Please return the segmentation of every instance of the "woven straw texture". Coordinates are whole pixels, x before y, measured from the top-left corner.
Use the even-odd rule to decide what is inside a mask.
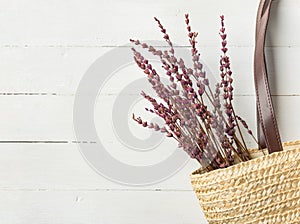
[[[251,154],[256,158],[247,162],[241,163],[227,168],[204,173],[200,170],[195,171],[191,176],[191,180],[193,187],[207,220],[211,224],[217,223],[220,224],[234,223],[232,224],[244,223],[264,223],[268,224],[275,223],[289,224],[294,223],[300,223],[300,141],[284,143],[284,151],[264,156],[255,149]]]

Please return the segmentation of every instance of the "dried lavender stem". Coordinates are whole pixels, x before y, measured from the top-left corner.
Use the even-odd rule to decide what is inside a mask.
[[[214,104],[214,103],[208,94],[206,92],[206,95],[209,100],[214,107],[218,112],[220,117],[221,117],[223,121],[226,125],[228,128],[229,126],[229,124],[228,124],[226,119],[225,118],[222,111],[219,110]],[[241,147],[239,146],[243,146],[240,148],[244,149],[248,150],[247,149],[247,147],[245,148],[244,147],[240,142],[238,138],[234,135],[234,139],[237,145],[237,146]],[[211,89],[209,88],[212,95],[213,95]],[[241,161],[244,161],[242,158]],[[237,152],[236,154],[238,154]]]
[[[160,98],[164,100],[165,104],[156,102],[153,98],[147,97],[152,104],[154,108],[149,111],[154,113],[165,120],[165,125],[162,129],[157,125],[154,130],[160,130],[164,133],[168,133],[167,137],[173,137],[188,154],[193,158],[197,159],[203,166],[207,166],[205,170],[211,170],[219,168],[223,168],[233,164],[235,158],[241,161],[245,161],[249,159],[249,154],[243,137],[240,128],[238,119],[233,109],[232,100],[232,83],[229,58],[225,54],[227,50],[225,47],[227,43],[224,25],[222,16],[222,41],[224,55],[220,62],[226,73],[221,73],[224,93],[224,97],[226,104],[226,112],[228,116],[228,120],[225,119],[221,106],[220,97],[219,97],[222,84],[217,85],[215,95],[211,89],[206,74],[202,71],[203,66],[199,60],[200,55],[196,47],[196,38],[198,33],[192,32],[189,23],[188,15],[186,15],[186,22],[189,33],[189,39],[192,49],[193,69],[187,67],[182,59],[179,60],[175,57],[173,45],[166,30],[157,18],[155,18],[161,31],[164,35],[164,38],[170,47],[170,51],[166,51],[157,50],[153,47],[139,41],[131,41],[136,44],[148,49],[152,54],[159,57],[166,74],[170,79],[171,85],[165,85],[160,81],[160,77],[144,57],[134,49],[135,59],[140,68],[148,75],[148,80]],[[209,105],[213,107],[212,111],[206,106],[203,96],[207,97]],[[135,120],[146,128],[148,124],[140,119]],[[242,141],[241,143],[235,132],[235,126],[238,130]],[[194,89],[195,80],[196,80],[198,89]],[[180,97],[180,90],[182,94]]]

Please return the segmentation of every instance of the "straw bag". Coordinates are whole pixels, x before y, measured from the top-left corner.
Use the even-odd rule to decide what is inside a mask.
[[[280,223],[284,224],[289,223],[300,223],[300,141],[290,142],[282,144],[279,133],[270,95],[267,72],[265,63],[264,48],[266,31],[272,0],[261,0],[259,7],[257,16],[254,72],[257,101],[258,119],[259,141],[261,148],[267,148],[265,151],[270,153],[265,156],[261,150],[252,150],[252,160],[229,167],[225,169],[215,170],[208,173],[198,170],[191,174],[191,181],[195,192],[208,222],[224,224],[229,223],[269,223]]]

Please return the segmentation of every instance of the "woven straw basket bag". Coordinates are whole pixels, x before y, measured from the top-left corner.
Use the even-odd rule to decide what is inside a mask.
[[[255,85],[256,89],[258,118],[259,142],[261,148],[267,148],[264,153],[260,150],[252,150],[251,156],[255,159],[226,168],[205,173],[200,169],[191,174],[191,180],[194,190],[208,222],[213,223],[224,224],[231,223],[235,224],[242,223],[264,223],[268,224],[277,223],[283,224],[300,223],[300,141],[281,143],[270,94],[264,52],[265,39],[267,26],[272,0],[261,0],[259,7],[257,16],[256,39],[254,69]]]

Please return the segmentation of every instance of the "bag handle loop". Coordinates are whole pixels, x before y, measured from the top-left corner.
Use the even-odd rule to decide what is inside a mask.
[[[258,116],[258,133],[259,143],[261,148],[267,147],[270,154],[271,153],[281,151],[283,150],[280,136],[272,102],[269,86],[268,79],[268,75],[266,65],[264,49],[265,45],[266,33],[269,17],[272,0],[261,0],[259,5],[256,22],[255,50],[254,57],[254,76],[256,95],[256,100]],[[262,130],[263,134],[262,136],[260,130]]]

